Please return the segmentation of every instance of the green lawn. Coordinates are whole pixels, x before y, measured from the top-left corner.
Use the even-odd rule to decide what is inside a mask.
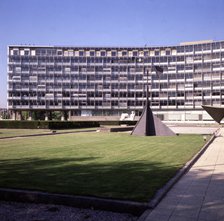
[[[0,129],[0,138],[7,137],[12,137],[24,135],[43,134],[46,133],[51,133],[51,130],[47,129]],[[58,133],[63,132],[70,132],[81,131],[95,129],[97,128],[81,128],[79,129],[70,129],[60,130],[56,130]]]
[[[198,135],[184,135],[173,137],[136,137],[121,133],[81,133],[77,134],[70,134],[51,136],[22,138],[6,140],[0,140],[0,187],[22,188],[80,195],[87,195],[141,201],[148,201],[158,189],[164,185],[176,172],[186,162],[203,146],[204,142],[202,136]]]

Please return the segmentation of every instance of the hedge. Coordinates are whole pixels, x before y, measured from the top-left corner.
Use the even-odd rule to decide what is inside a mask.
[[[36,128],[43,129],[68,129],[97,127],[99,127],[101,125],[122,125],[120,124],[135,125],[136,123],[136,121],[17,121],[7,120],[3,120],[1,121],[0,122],[0,128],[5,128],[24,129],[38,129]]]
[[[70,121],[49,121],[48,128],[51,129],[65,129],[80,128],[84,128],[99,127],[99,122],[91,121],[74,122]]]
[[[0,121],[0,128],[5,128],[24,129],[65,129],[82,128],[95,127],[99,127],[99,122],[90,122],[88,121],[82,122],[56,121],[7,121],[3,120],[5,121]]]
[[[138,122],[136,121],[99,121],[100,125],[112,125],[110,126],[115,125],[119,125],[117,126],[121,125],[125,125],[125,124],[129,126],[132,126],[136,124]]]
[[[9,121],[4,120],[0,121],[0,128],[6,128],[23,129],[37,129],[39,125],[39,122],[37,121]],[[40,128],[48,128],[48,125],[46,124],[43,125],[42,124]]]

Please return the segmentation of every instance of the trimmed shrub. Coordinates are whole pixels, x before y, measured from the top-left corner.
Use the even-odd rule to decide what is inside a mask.
[[[24,129],[67,129],[80,128],[99,127],[99,122],[92,121],[94,122],[88,121],[83,122],[57,121],[0,121],[0,128],[5,128]]]
[[[21,129],[36,129],[38,124],[38,121],[0,121],[0,128],[11,128],[18,129],[16,128]]]
[[[138,121],[100,121],[100,123],[99,121],[100,125],[104,125],[115,126],[113,125],[117,126],[116,125],[118,126],[122,124],[125,124],[129,126],[135,125],[137,122]]]
[[[128,126],[132,126],[136,125],[137,121],[119,121],[119,125],[123,124],[127,124]]]
[[[68,121],[49,121],[49,129],[67,129],[80,128],[84,128],[99,127],[99,122],[93,121],[82,121],[78,122]]]
[[[3,120],[1,121],[0,122],[0,128],[28,129],[66,129],[85,128],[98,127],[101,125],[116,125],[118,126],[122,124],[126,124],[131,126],[136,124],[136,121],[88,121],[39,121],[17,121],[7,120]]]

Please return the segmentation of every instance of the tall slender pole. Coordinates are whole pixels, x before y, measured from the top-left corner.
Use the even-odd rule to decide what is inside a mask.
[[[149,124],[148,126],[149,122],[149,116],[148,118],[149,107],[149,91],[148,82],[148,78],[149,72],[147,68],[146,72],[147,76],[147,80],[146,95],[146,107],[145,112],[146,110],[146,117],[145,132],[145,136],[148,136],[149,134]],[[144,68],[144,75],[145,73],[145,66]]]
[[[149,102],[149,89],[148,82],[149,72],[150,71],[146,70],[147,76],[147,90],[146,94],[147,92],[146,97],[147,98],[146,103],[148,106]]]

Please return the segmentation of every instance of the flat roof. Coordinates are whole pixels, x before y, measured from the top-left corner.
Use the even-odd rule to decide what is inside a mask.
[[[189,45],[204,44],[208,43],[212,43],[215,41],[211,40],[199,40],[201,41],[196,41],[186,42],[182,42],[181,41],[180,46]]]
[[[183,42],[182,41],[179,45],[153,46],[148,46],[147,44],[144,46],[85,46],[81,45],[77,46],[73,45],[74,46],[68,45],[38,45],[32,44],[34,45],[28,44],[12,45],[8,45],[8,49],[10,47],[21,47],[26,48],[24,47],[31,48],[68,48],[73,48],[94,49],[101,48],[110,49],[137,49],[135,50],[144,49],[149,49],[154,48],[152,49],[161,48],[172,48],[180,46],[184,46],[202,44],[213,43],[224,42],[224,40],[217,41],[209,40],[201,40],[201,41]]]

